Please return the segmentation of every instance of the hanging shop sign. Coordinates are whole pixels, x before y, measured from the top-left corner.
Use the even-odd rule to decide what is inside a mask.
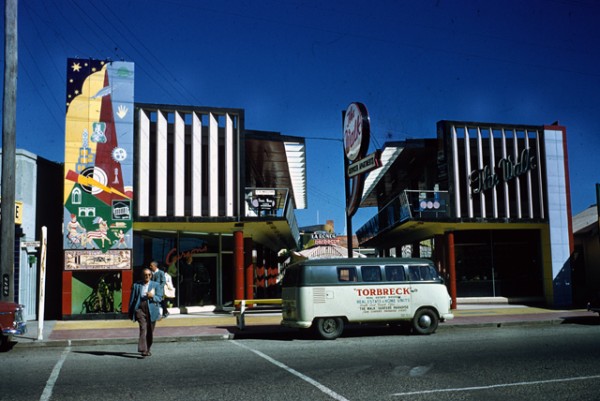
[[[381,166],[381,150],[377,150],[366,157],[353,163],[348,167],[348,177],[353,177],[359,174],[363,174],[375,169]]]
[[[349,161],[354,161],[365,156],[368,148],[370,140],[370,119],[366,108],[363,103],[354,102],[349,105],[345,113],[343,130],[344,128],[344,146],[345,154]]]
[[[252,198],[251,203],[254,208],[262,210],[272,210],[276,208],[276,198],[272,196],[256,196]]]
[[[346,205],[347,203],[346,213],[348,217],[352,217],[358,209],[362,192],[364,187],[365,173],[377,167],[375,158],[365,158],[370,142],[370,119],[365,105],[358,102],[354,102],[349,105],[344,114],[343,133],[346,173],[345,171],[346,187],[349,188],[351,179],[351,190],[347,194]]]

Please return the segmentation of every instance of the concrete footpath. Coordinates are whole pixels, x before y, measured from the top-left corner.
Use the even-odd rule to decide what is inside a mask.
[[[231,312],[198,311],[185,314],[173,314],[157,322],[154,334],[156,343],[163,342],[189,342],[209,340],[224,340],[240,338],[268,338],[272,336],[295,332],[295,330],[280,326],[281,314],[272,312],[266,313],[253,311],[246,314],[246,327],[241,331],[236,325],[236,320]],[[520,305],[500,304],[496,305],[476,304],[466,304],[453,311],[455,318],[440,324],[437,330],[446,330],[454,328],[481,327],[500,327],[514,325],[536,325],[569,324],[600,325],[600,319],[597,314],[581,309],[558,310]],[[41,339],[38,339],[38,321],[27,321],[27,334],[13,337],[14,347],[120,344],[137,343],[138,333],[137,323],[127,320],[67,320],[63,321],[44,321]],[[354,326],[349,325],[348,332]]]

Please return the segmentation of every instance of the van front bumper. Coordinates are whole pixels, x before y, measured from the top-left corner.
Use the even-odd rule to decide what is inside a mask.
[[[443,314],[440,316],[440,320],[443,322],[447,320],[452,320],[454,317],[455,316],[451,313],[445,313],[447,314]]]

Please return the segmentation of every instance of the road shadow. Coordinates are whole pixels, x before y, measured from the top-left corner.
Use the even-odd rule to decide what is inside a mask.
[[[138,353],[122,352],[100,351],[72,351],[72,353],[85,354],[96,356],[109,356],[126,358],[131,359],[143,359],[143,357]]]
[[[224,326],[222,328],[226,329],[232,334],[234,339],[238,339],[243,340],[247,339],[281,341],[310,340],[322,340],[312,329],[298,329],[288,328],[277,325],[261,325],[259,326],[246,326],[243,331],[236,327]],[[343,334],[339,338],[376,337],[406,335],[411,335],[410,328],[399,326],[376,325],[366,324],[359,325],[353,324],[345,326]]]
[[[291,341],[301,336],[301,331],[297,329],[286,328],[278,325],[264,325],[256,326],[248,325],[242,330],[237,327],[227,326],[218,327],[228,330],[234,339],[256,339],[282,341]]]
[[[571,324],[591,326],[596,326],[600,325],[600,318],[594,314],[590,314],[590,316],[583,316],[565,317],[561,318],[562,320],[561,324]]]
[[[17,343],[17,341],[2,341],[0,345],[0,353],[3,353],[11,351]]]

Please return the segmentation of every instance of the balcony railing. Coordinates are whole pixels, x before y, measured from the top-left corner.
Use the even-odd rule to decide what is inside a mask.
[[[368,240],[387,230],[395,227],[409,220],[423,220],[440,219],[448,217],[448,202],[449,196],[447,191],[441,191],[405,190],[385,206],[379,212],[357,231],[357,236],[360,243]]]

